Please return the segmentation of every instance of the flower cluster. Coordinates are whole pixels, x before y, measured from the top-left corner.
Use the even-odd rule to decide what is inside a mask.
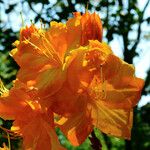
[[[135,106],[140,98],[141,90],[143,86],[143,80],[135,77],[135,71],[133,66],[125,62],[113,54],[112,50],[106,43],[102,42],[102,24],[99,16],[95,13],[91,14],[87,12],[82,15],[76,11],[73,18],[69,19],[66,24],[54,22],[50,22],[50,29],[38,28],[33,24],[29,27],[22,28],[20,31],[20,39],[14,43],[15,47],[11,52],[11,55],[20,67],[12,88],[8,91],[1,82],[0,112],[0,116],[4,119],[14,120],[11,130],[23,137],[23,144],[25,149],[43,150],[59,150],[64,149],[59,143],[55,131],[55,127],[58,126],[73,145],[77,146],[84,142],[95,126],[104,133],[113,135],[119,137],[130,139],[130,134],[132,126],[133,107]]]

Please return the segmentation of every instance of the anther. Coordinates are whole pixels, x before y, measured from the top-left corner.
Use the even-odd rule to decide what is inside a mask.
[[[24,27],[24,22],[22,12],[20,12],[21,19],[22,23],[22,27]]]
[[[32,19],[30,19],[31,24],[34,24]]]
[[[42,30],[43,23],[41,18],[40,21],[41,28]]]
[[[102,84],[101,89],[103,95],[102,98],[105,99],[106,97],[106,82],[103,76],[103,67],[102,69],[103,65],[101,63],[100,66],[100,75],[101,81],[102,83],[100,84]]]
[[[89,2],[87,0],[87,3],[85,13],[88,13]]]
[[[5,94],[6,92],[7,94],[9,90],[5,87],[1,79],[0,80],[0,94],[1,96]]]

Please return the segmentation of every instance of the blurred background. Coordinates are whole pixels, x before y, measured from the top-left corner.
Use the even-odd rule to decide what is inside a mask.
[[[134,111],[134,121],[131,141],[129,141],[105,135],[96,129],[95,130],[97,137],[101,142],[103,146],[103,150],[150,150],[150,0],[81,0],[0,0],[0,77],[8,88],[12,87],[12,82],[15,78],[17,71],[19,68],[17,65],[9,55],[10,50],[13,48],[12,44],[18,37],[20,28],[22,27],[22,23],[20,13],[21,11],[25,25],[31,25],[31,20],[40,27],[40,18],[46,25],[46,27],[49,27],[49,22],[52,20],[64,22],[69,18],[72,17],[72,12],[78,11],[84,13],[88,2],[88,10],[92,12],[96,11],[100,16],[102,20],[104,29],[103,41],[108,42],[115,54],[129,63],[135,65],[136,71],[136,76],[145,79],[145,84],[144,88],[142,92],[142,97],[138,105]],[[59,137],[61,144],[69,150],[91,150],[90,141],[88,138],[80,147],[73,147],[62,134],[60,130],[56,129],[57,133]],[[19,150],[22,141],[18,139],[11,139],[12,150]],[[7,137],[5,132],[0,129],[0,148],[4,142],[7,144]],[[12,121],[5,121],[2,119],[0,119],[0,126],[4,127],[9,129],[12,125]]]

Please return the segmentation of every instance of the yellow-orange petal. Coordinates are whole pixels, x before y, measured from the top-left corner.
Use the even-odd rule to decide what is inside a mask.
[[[12,88],[9,92],[9,93],[10,94],[5,97],[0,97],[0,117],[4,118],[2,119],[10,120],[8,119],[12,120],[15,119],[16,114],[17,114],[21,111],[25,104],[24,99],[29,98],[28,96],[24,94],[25,93],[20,90]]]
[[[77,146],[78,146],[83,143],[92,131],[93,129],[92,120],[90,115],[90,111],[89,113],[88,110],[86,114],[83,110],[83,112],[79,112],[76,114],[75,114],[69,118],[64,118],[60,119],[58,123],[61,124],[60,127],[60,128],[67,137],[71,143],[72,145]]]
[[[45,37],[47,38],[48,42],[50,42],[57,54],[62,62],[64,61],[65,54],[68,48],[68,44],[67,37],[68,35],[66,25],[62,23],[58,23],[53,21],[50,24],[50,29],[46,32],[45,33]]]
[[[23,137],[23,141],[24,149],[33,149],[38,150],[43,149],[47,150],[52,149],[58,149],[62,150],[64,149],[59,143],[57,136],[55,132],[54,125],[53,112],[50,111],[45,108],[42,108],[38,100],[39,100],[38,94],[37,96],[35,92],[34,93],[24,84],[17,80],[15,83],[14,87],[10,90],[9,95],[0,98],[0,116],[4,119],[12,119],[14,120],[12,130],[16,133]]]
[[[90,39],[91,40],[97,40],[101,42],[102,40],[102,24],[99,16],[95,13],[91,14],[88,12],[82,15],[78,12],[76,12],[75,14],[74,12],[74,17],[69,19],[66,24],[67,27],[67,31],[68,35],[67,34],[68,40],[68,49],[74,49],[80,46],[83,46],[88,45]]]
[[[11,150],[5,145],[7,144],[3,143],[3,148],[0,147],[0,150]]]
[[[67,33],[68,33],[67,37],[68,45],[68,51],[71,51],[69,50],[74,49],[80,46],[81,44],[80,45],[81,36],[81,32],[82,28],[81,27],[81,14],[79,12],[75,12],[77,13],[74,13],[74,17],[69,19],[66,23],[67,29]]]
[[[81,45],[87,45],[89,40],[97,40],[101,42],[102,40],[103,29],[102,28],[102,23],[99,16],[95,13],[91,14],[87,12],[84,14],[83,15],[81,19],[81,25],[82,29],[81,38]]]
[[[103,132],[107,134],[113,135],[114,136],[123,138],[128,139],[130,139],[131,135],[132,122],[133,118],[133,113],[132,109],[111,109],[105,105],[102,101],[96,101],[95,103],[89,106],[89,108],[91,107],[92,114],[91,116],[93,120],[93,124]]]
[[[89,85],[93,78],[93,75],[97,72],[95,71],[100,72],[100,65],[104,63],[108,55],[112,53],[112,52],[109,46],[108,47],[105,43],[101,43],[96,40],[97,41],[93,41],[91,40],[88,46],[79,48],[71,51],[70,54],[71,59],[70,60],[67,71],[68,79],[69,84],[71,89],[74,91],[80,91],[86,89]]]
[[[67,73],[68,82],[72,91],[75,92],[79,92],[77,91],[83,90],[88,87],[89,84],[92,79],[92,77],[93,73],[88,70],[90,69],[86,67],[88,66],[84,66],[84,58],[86,54],[87,50],[87,48],[84,48],[82,47],[78,49],[71,52],[72,58],[73,58],[70,63],[67,70],[68,70]]]
[[[81,105],[80,106],[82,105],[82,101],[79,101],[78,99],[78,95],[73,92],[72,91],[67,83],[64,83],[59,91],[57,92],[53,95],[52,94],[51,101],[51,108],[53,111],[54,112],[60,115],[67,116],[67,117],[77,112],[80,108],[77,106]],[[66,105],[67,103],[67,107]]]
[[[126,63],[117,57],[111,54],[107,58],[101,69],[93,79],[90,86],[89,87],[89,93],[92,99],[95,100],[103,101],[108,107],[113,108],[120,108],[129,109],[133,107],[137,104],[140,99],[141,93],[142,88],[144,84],[144,80],[135,77],[134,75],[135,71],[133,66]]]
[[[61,146],[60,145],[56,134],[53,126],[49,120],[49,117],[53,117],[50,115],[48,116],[47,114],[36,112],[38,113],[32,116],[32,113],[37,113],[31,111],[30,114],[31,112],[32,119],[30,118],[29,117],[27,122],[24,122],[24,125],[22,127],[20,132],[23,137],[23,144],[25,149],[31,148],[32,149],[38,150],[42,149],[46,150],[53,149],[58,149],[62,150],[65,149]],[[17,124],[15,121],[14,124],[16,123]]]
[[[34,85],[39,91],[39,95],[42,96],[50,96],[52,95],[60,89],[66,78],[66,73],[61,70],[61,68],[56,68],[52,69],[48,69],[40,73],[36,80],[36,84]]]

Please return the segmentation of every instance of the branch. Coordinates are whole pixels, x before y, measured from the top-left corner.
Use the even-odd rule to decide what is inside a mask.
[[[96,136],[94,130],[91,132],[91,137],[89,137],[90,140],[92,145],[91,145],[93,149],[94,150],[102,150],[102,146],[99,140]]]
[[[28,3],[28,4],[32,11],[38,15],[42,14],[42,11],[44,7],[44,4],[42,4],[42,7],[39,14],[38,12],[33,9],[35,8],[33,8],[31,3]]]
[[[122,0],[118,0],[119,6],[123,7],[123,3]]]
[[[73,3],[69,0],[67,0],[70,10],[72,10],[72,12],[75,12],[76,11],[74,5],[75,4],[71,4]]]
[[[139,41],[140,43],[141,31],[141,26],[143,22],[143,20],[144,14],[148,5],[150,1],[150,0],[148,0],[142,12],[140,13],[142,13],[140,17],[139,15],[139,24],[137,32],[138,32],[137,39],[131,49],[131,51],[133,51],[137,48]]]

